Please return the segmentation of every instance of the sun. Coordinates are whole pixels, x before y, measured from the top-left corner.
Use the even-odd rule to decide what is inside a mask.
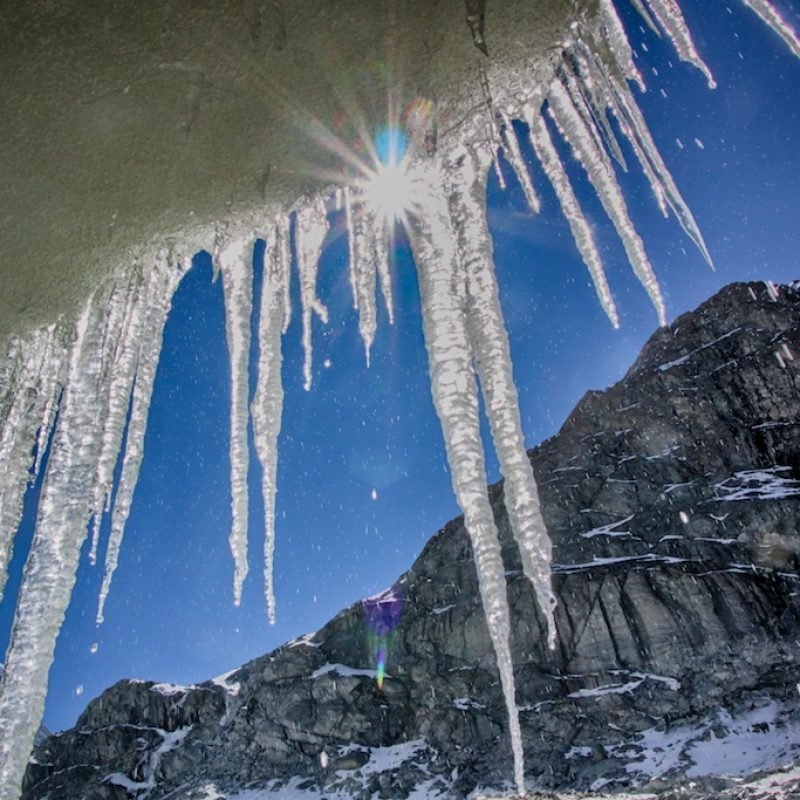
[[[411,210],[413,204],[414,188],[413,179],[404,162],[396,163],[379,164],[376,168],[362,184],[362,199],[366,206],[378,217],[390,223],[404,220],[407,212]]]
[[[380,129],[371,144],[370,150],[372,165],[363,167],[364,178],[358,183],[361,195],[360,200],[378,219],[384,220],[391,225],[396,221],[405,222],[406,214],[411,210],[414,203],[415,184],[409,165],[409,143],[405,132],[397,124],[389,124]]]

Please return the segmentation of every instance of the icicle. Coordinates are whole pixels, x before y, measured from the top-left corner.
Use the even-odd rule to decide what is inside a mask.
[[[42,391],[45,398],[45,403],[36,442],[36,454],[31,481],[35,480],[39,473],[55,421],[58,409],[58,402],[64,379],[64,372],[66,368],[68,352],[62,344],[60,330],[52,325],[51,332],[50,346],[43,363],[43,384]]]
[[[283,251],[290,234],[287,221],[282,219],[274,226],[272,238],[268,241],[260,306],[258,375],[255,395],[251,407],[256,452],[262,467],[262,488],[265,532],[264,547],[264,569],[265,593],[269,622],[275,623],[275,601],[273,571],[275,540],[275,501],[277,489],[278,442],[283,404],[281,334],[284,328],[285,308],[283,304],[286,276],[283,260]]]
[[[465,315],[465,289],[446,201],[442,189],[441,172],[438,183],[424,203],[425,212],[414,219],[411,239],[419,276],[424,330],[434,402],[441,423],[454,488],[472,544],[480,591],[489,631],[495,651],[508,714],[516,784],[521,794],[524,789],[524,763],[510,649],[510,615],[507,600],[504,569],[496,526],[488,497],[478,414],[478,401]],[[432,186],[437,183],[433,164],[422,164],[427,176],[422,183]]]
[[[348,268],[349,278],[353,299],[353,306],[357,311],[358,307],[358,293],[355,263],[355,244],[354,239],[355,235],[353,217],[354,213],[352,203],[351,189],[347,186],[344,190],[344,202],[346,222],[348,238]]]
[[[484,26],[485,28],[485,8],[486,0],[466,0],[466,19],[471,31],[473,42],[478,49],[485,55],[489,55],[485,39]]]
[[[618,121],[621,129],[630,142],[664,213],[664,200],[669,205],[684,231],[694,243],[710,267],[714,270],[714,264],[699,227],[690,209],[681,194],[654,141],[644,118],[633,97],[624,84],[609,82],[608,104]]]
[[[648,259],[641,239],[629,217],[626,204],[610,163],[604,150],[593,147],[592,139],[559,80],[553,80],[548,97],[551,112],[561,132],[585,170],[606,212],[617,230],[635,274],[648,293],[658,314],[660,324],[666,324],[666,314],[658,283]]]
[[[4,406],[3,423],[0,429],[0,486],[4,485],[11,461],[10,455],[15,448],[15,442],[20,431],[20,426],[26,421],[31,425],[36,424],[30,419],[29,398],[36,381],[37,361],[43,357],[43,351],[46,346],[42,341],[41,332],[37,331],[32,337],[15,343],[11,357],[13,361],[13,370],[9,370],[8,383]],[[26,441],[26,447],[30,452],[30,441]]]
[[[632,4],[650,30],[661,39],[661,32],[647,9],[641,0],[631,0]]]
[[[358,311],[358,327],[364,345],[367,365],[370,361],[370,353],[377,327],[376,296],[376,255],[372,243],[373,229],[377,223],[374,213],[364,204],[359,203],[352,207],[351,229],[352,233],[350,258],[355,280],[356,307]]]
[[[121,331],[129,308],[128,296],[130,292],[130,284],[124,283],[113,285],[106,304],[104,318],[105,320],[102,333],[101,348],[100,380],[103,381],[109,374],[113,363],[115,359]]]
[[[633,52],[624,28],[615,8],[613,0],[600,0],[600,18],[605,29],[607,42],[611,51],[625,78],[636,83],[643,93],[646,89],[641,73],[635,65],[633,58]]]
[[[376,288],[376,275],[379,280],[386,310],[391,325],[394,321],[393,296],[390,269],[390,238],[389,221],[368,204],[353,196],[348,190],[345,196],[348,232],[350,278],[354,299],[354,307],[359,311],[359,331],[364,344],[367,366],[370,362],[370,353],[377,327]]]
[[[108,509],[115,468],[122,441],[134,381],[142,334],[143,307],[146,301],[141,295],[145,288],[136,270],[124,290],[115,292],[111,299],[109,315],[112,323],[106,331],[103,352],[111,357],[101,370],[109,387],[102,422],[101,448],[97,464],[92,506],[89,512],[94,516],[89,559],[92,564],[96,562],[99,540],[99,534],[103,511]]]
[[[615,97],[616,90],[607,77],[607,67],[598,64],[591,50],[580,42],[574,53],[583,75],[589,77],[598,108],[609,109],[615,117],[625,138],[629,141],[650,185],[661,213],[666,219],[669,214],[665,190],[661,180],[655,171],[640,142],[630,125],[627,118],[620,108]],[[635,101],[629,92],[628,87],[620,82],[620,88],[635,106]],[[603,112],[603,118],[608,125],[607,115]]]
[[[691,34],[676,0],[648,0],[649,5],[658,22],[674,45],[680,59],[693,65],[705,75],[709,88],[716,89],[716,83],[710,71],[696,50]]]
[[[235,564],[233,591],[235,605],[240,605],[243,585],[248,571],[247,546],[248,516],[248,499],[247,476],[249,460],[248,441],[249,361],[253,282],[252,261],[253,245],[251,241],[235,240],[220,250],[219,259],[221,267],[225,305],[226,333],[231,367],[230,446],[232,526],[229,541]]]
[[[281,276],[281,281],[283,296],[283,318],[282,333],[286,334],[292,317],[291,287],[291,260],[290,223],[288,217],[281,217],[276,224],[280,232],[280,236],[277,243],[277,250],[274,255],[278,260],[278,266]]]
[[[125,528],[129,515],[142,461],[147,420],[162,342],[164,328],[174,294],[185,272],[185,266],[173,267],[164,253],[160,251],[147,279],[146,308],[143,317],[134,386],[130,406],[130,415],[119,481],[116,492],[111,519],[111,529],[105,558],[104,573],[98,600],[97,624],[104,622],[104,609],[118,561]]]
[[[84,541],[99,437],[96,422],[100,410],[98,386],[102,316],[92,299],[85,307],[76,326],[76,336],[71,352],[61,413],[51,449],[37,517],[36,527],[19,594],[11,639],[0,684],[0,800],[16,800],[44,707],[48,675],[57,636],[74,586],[81,545]]]
[[[35,479],[49,435],[54,415],[55,396],[62,381],[65,362],[65,349],[61,346],[60,333],[52,326],[47,329],[33,333],[20,342],[14,360],[16,364],[15,374],[10,381],[9,403],[0,435],[0,600],[2,598],[7,576],[7,569],[11,558],[13,541],[21,519],[25,493],[29,482]],[[35,462],[32,451],[33,441],[39,441]]]
[[[777,11],[772,3],[767,0],[743,0],[743,2],[767,24],[770,28],[782,38],[796,57],[800,58],[800,39],[794,30],[783,18]]]
[[[627,172],[627,163],[614,131],[609,121],[606,111],[607,105],[607,93],[602,85],[594,79],[590,66],[585,56],[586,45],[579,41],[571,52],[579,71],[572,70],[568,80],[573,86],[572,90],[580,99],[580,105],[584,106],[587,124],[597,129],[601,145],[606,147],[623,170]]]
[[[375,226],[372,233],[373,256],[378,275],[382,295],[384,299],[384,305],[388,318],[389,324],[394,324],[393,294],[390,267],[390,246],[391,242],[390,227],[393,223],[384,217],[375,220]]]
[[[318,198],[297,213],[295,236],[297,262],[301,287],[301,301],[303,316],[303,332],[302,337],[305,356],[304,361],[304,389],[310,390],[312,382],[312,373],[311,369],[313,354],[312,331],[312,313],[316,314],[324,324],[328,322],[328,311],[317,296],[316,286],[318,265],[325,237],[329,228],[324,201]]]
[[[503,115],[506,158],[517,176],[530,209],[534,214],[538,214],[542,205],[533,185],[530,173],[524,161],[517,136],[511,119]]]
[[[212,279],[212,283],[215,283],[219,277],[221,270],[220,254],[226,240],[223,229],[218,226],[215,235],[214,242],[211,253]]]
[[[536,154],[555,192],[562,210],[569,224],[572,234],[582,258],[588,269],[601,305],[615,328],[619,327],[619,321],[613,298],[609,288],[601,258],[596,246],[591,228],[584,215],[550,136],[543,118],[531,109],[526,112],[526,120],[529,126],[531,139]]]
[[[0,364],[0,428],[4,425],[9,407],[13,401],[16,370],[21,342],[20,337],[12,337],[7,345]]]
[[[493,167],[500,187],[504,192],[507,187],[506,181],[501,167],[499,158],[499,154],[495,151],[493,162]]]
[[[492,242],[486,219],[486,179],[492,153],[480,150],[465,153],[451,172],[451,214],[459,252],[466,275],[467,299],[467,327],[493,441],[505,482],[506,505],[512,532],[519,546],[524,572],[534,588],[548,631],[547,639],[550,650],[555,647],[556,628],[553,614],[556,603],[550,581],[551,544],[540,509],[537,486],[525,446],[516,387],[513,378],[510,347],[500,304],[492,253]]]
[[[600,131],[600,126],[587,103],[578,79],[574,72],[567,65],[563,65],[560,74],[563,85],[571,102],[572,106],[580,117],[585,129],[592,139],[594,144],[594,149],[599,152],[608,152]]]
[[[609,109],[616,119],[623,134],[630,143],[650,185],[662,215],[667,217],[671,207],[685,231],[696,245],[713,270],[713,264],[702,236],[691,212],[683,199],[661,157],[635,100],[626,84],[612,76],[614,72],[598,62],[596,54],[584,44],[579,42],[574,54],[584,80],[595,98],[594,102],[598,109]],[[602,119],[607,126],[607,119],[603,112]]]

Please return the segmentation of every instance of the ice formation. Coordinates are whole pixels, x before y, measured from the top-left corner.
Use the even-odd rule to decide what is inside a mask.
[[[129,514],[143,456],[145,432],[160,351],[163,331],[173,295],[186,269],[185,263],[179,260],[173,267],[166,252],[161,250],[157,255],[147,280],[143,282],[133,302],[130,315],[132,325],[123,330],[117,346],[123,366],[127,369],[126,384],[116,389],[120,396],[130,399],[130,415],[120,477],[111,518],[111,530],[106,550],[105,565],[98,606],[97,621],[102,623],[104,609],[114,572],[116,568],[125,527]],[[122,403],[118,415],[106,415],[106,427],[110,424],[117,429],[114,441],[120,442],[128,405]]]
[[[526,574],[536,592],[549,646],[555,642],[554,600],[550,584],[550,545],[539,508],[535,481],[526,455],[506,331],[499,303],[485,212],[486,177],[500,146],[518,177],[531,210],[537,213],[540,201],[523,156],[514,119],[526,123],[533,151],[553,186],[602,305],[614,326],[619,322],[598,249],[552,137],[558,132],[583,168],[622,241],[633,270],[650,295],[661,322],[666,318],[659,287],[641,240],[629,216],[613,163],[627,169],[616,131],[626,138],[665,216],[670,210],[710,264],[710,257],[697,226],[659,154],[629,85],[645,87],[613,0],[599,0],[596,14],[581,15],[551,59],[551,73],[542,81],[541,64],[526,96],[500,85],[489,87],[485,72],[481,84],[485,100],[462,124],[435,139],[435,125],[415,136],[404,166],[417,191],[407,217],[419,275],[433,399],[441,422],[455,490],[473,546],[480,587],[507,706],[517,789],[524,787],[524,764],[509,643],[510,619],[500,547],[488,495],[479,423],[478,387],[483,395],[490,429],[505,480],[506,506]],[[120,273],[114,285],[96,289],[74,324],[66,320],[10,340],[0,367],[0,591],[3,586],[27,486],[46,465],[35,530],[17,601],[15,620],[0,687],[0,800],[16,799],[43,708],[55,641],[70,598],[82,545],[91,529],[91,559],[97,557],[101,516],[110,509],[111,523],[98,615],[101,622],[143,456],[144,436],[164,326],[173,296],[189,262],[164,246],[151,257]],[[282,414],[281,337],[289,322],[290,222],[286,212],[270,223],[260,311],[258,377],[251,413],[257,454],[262,464],[265,513],[265,581],[268,615],[274,620],[273,562],[278,438]],[[215,246],[215,269],[222,271],[231,371],[231,547],[235,560],[234,599],[238,602],[247,570],[248,368],[252,302],[252,240],[220,235]],[[367,357],[377,329],[376,292],[379,283],[391,321],[390,224],[371,204],[361,182],[337,190],[347,219],[353,294]],[[327,322],[327,310],[317,294],[317,264],[329,226],[325,193],[296,202],[293,245],[300,284],[305,387],[312,386],[312,316]],[[667,36],[682,59],[698,67],[713,87],[712,75],[697,52],[677,0],[631,0],[647,25]],[[799,56],[799,38],[768,0],[742,0]],[[111,484],[122,448],[120,477],[115,492]]]
[[[70,335],[65,326],[55,326],[11,345],[11,359],[6,363],[3,406],[4,432],[13,443],[26,429],[30,434],[25,452],[29,457],[34,443],[48,441],[55,418],[51,404],[61,389],[58,417],[52,436],[34,534],[19,593],[13,629],[0,688],[0,798],[16,798],[28,756],[42,716],[47,687],[47,677],[57,637],[74,585],[81,547],[85,542],[90,515],[103,513],[96,500],[105,492],[104,456],[111,440],[119,442],[128,412],[127,401],[132,399],[122,471],[118,486],[101,599],[102,606],[111,579],[141,459],[145,426],[164,324],[174,292],[184,272],[183,262],[161,251],[148,269],[133,268],[124,284],[107,291],[99,290],[88,300]],[[11,447],[2,467],[16,475],[24,461],[18,448]],[[22,398],[31,405],[28,419],[15,412],[15,406]],[[10,513],[17,513],[23,493],[11,501]]]
[[[316,286],[318,262],[329,226],[324,199],[316,198],[297,213],[295,236],[295,243],[300,284],[302,313],[302,335],[304,354],[304,385],[306,390],[311,389],[313,348],[312,339],[312,314],[316,314],[324,324],[328,321],[328,311],[317,296]]]
[[[348,187],[345,191],[345,210],[348,235],[349,257],[349,269],[355,307],[359,315],[359,331],[364,345],[367,365],[370,359],[370,352],[377,329],[376,283],[379,282],[389,322],[393,323],[393,296],[389,266],[390,226],[393,221],[386,218],[375,205],[369,203],[368,198],[353,192]]]
[[[800,58],[800,39],[797,34],[783,19],[769,0],[742,0],[751,9],[771,28],[780,36],[789,47],[795,56]]]
[[[496,656],[508,712],[517,787],[524,786],[523,754],[510,647],[510,614],[506,594],[505,572],[497,530],[486,487],[485,459],[481,439],[476,373],[480,380],[495,445],[506,481],[509,517],[519,542],[526,575],[532,580],[548,622],[551,643],[556,635],[552,615],[554,602],[549,579],[550,544],[539,512],[535,483],[523,442],[507,337],[502,321],[491,262],[491,243],[484,218],[485,176],[491,161],[492,153],[467,151],[450,155],[455,161],[429,165],[424,171],[426,176],[439,171],[424,200],[425,214],[417,217],[412,228],[412,244],[418,272],[425,338],[434,403],[442,427],[454,490],[471,540],[482,602]]]
[[[277,490],[277,441],[280,430],[283,402],[281,336],[289,324],[290,306],[287,302],[290,272],[289,219],[281,218],[273,227],[265,263],[260,306],[258,372],[256,390],[252,405],[252,416],[256,451],[263,470],[262,485],[265,524],[264,557],[265,592],[269,621],[275,623],[275,599],[272,574],[275,537],[275,497]]]
[[[217,258],[222,275],[226,323],[226,335],[231,364],[230,440],[232,527],[229,541],[235,564],[234,581],[234,604],[240,604],[243,585],[248,571],[247,544],[248,504],[247,474],[249,461],[248,440],[248,407],[249,385],[248,366],[249,360],[253,278],[252,269],[252,241],[235,240],[220,248]]]

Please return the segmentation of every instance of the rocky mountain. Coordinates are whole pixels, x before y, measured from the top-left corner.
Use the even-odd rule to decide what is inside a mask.
[[[559,638],[556,651],[547,651],[543,626],[508,529],[501,482],[492,488],[493,504],[502,535],[514,625],[512,645],[529,780],[531,787],[612,790],[643,785],[662,793],[684,778],[717,798],[734,789],[734,777],[789,764],[800,755],[800,333],[800,282],[787,287],[737,283],[653,335],[624,379],[604,392],[587,392],[557,435],[530,452],[554,549]],[[412,568],[385,592],[346,609],[322,628],[215,680],[189,687],[123,680],[90,704],[73,729],[50,737],[38,747],[26,775],[25,800],[156,798],[188,800],[258,797],[349,798],[464,797],[478,787],[503,787],[512,775],[504,706],[479,597],[468,537],[458,518],[434,535]]]

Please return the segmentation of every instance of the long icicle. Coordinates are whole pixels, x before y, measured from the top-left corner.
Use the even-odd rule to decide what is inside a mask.
[[[586,88],[581,80],[574,71],[571,64],[562,64],[562,84],[569,98],[571,105],[582,121],[584,129],[592,139],[594,151],[607,153],[613,155],[611,148],[607,147],[601,127],[586,99]],[[623,159],[619,164],[625,171],[627,166]],[[613,168],[610,162],[608,167]]]
[[[617,230],[635,274],[648,293],[657,312],[660,324],[666,324],[666,313],[658,282],[653,272],[642,241],[629,216],[623,194],[606,153],[593,147],[592,139],[559,79],[552,81],[548,96],[550,111],[556,122],[561,133],[584,168],[606,212]]]
[[[45,359],[42,373],[44,384],[42,388],[45,399],[45,403],[36,440],[36,453],[33,470],[33,481],[38,476],[40,471],[54,425],[58,411],[59,399],[63,387],[68,359],[68,349],[63,345],[60,325],[55,325],[50,328],[52,332],[49,351]]]
[[[800,39],[795,31],[783,18],[775,8],[773,4],[767,0],[743,0],[744,4],[760,17],[760,19],[782,38],[796,57],[800,58]]]
[[[134,382],[142,333],[141,326],[146,299],[142,296],[146,287],[138,271],[134,270],[129,282],[118,295],[112,309],[119,318],[114,328],[115,347],[109,352],[109,364],[103,368],[108,375],[108,391],[104,413],[101,441],[101,448],[97,464],[92,507],[89,512],[94,516],[89,559],[91,563],[96,563],[100,528],[103,512],[108,509],[114,472],[121,445]],[[113,348],[104,348],[105,352]]]
[[[691,210],[684,199],[662,157],[643,116],[635,100],[626,86],[615,80],[609,75],[607,79],[609,88],[608,105],[620,124],[620,128],[631,143],[657,198],[664,198],[673,212],[684,231],[694,243],[709,266],[714,269],[713,261],[702,234]]]
[[[74,587],[81,546],[85,538],[99,434],[95,423],[100,411],[98,386],[102,313],[93,297],[84,308],[76,325],[76,335],[72,346],[61,413],[51,449],[37,516],[36,526],[19,593],[10,643],[0,684],[0,800],[17,800],[35,735],[41,720],[56,640]]]
[[[376,224],[373,230],[372,241],[373,255],[389,324],[394,324],[394,301],[390,265],[391,261],[390,250],[392,239],[391,228],[394,224],[394,220],[390,220],[385,217],[374,220]]]
[[[63,380],[63,371],[66,353],[60,342],[61,332],[53,325],[20,341],[12,396],[0,434],[0,600],[3,596],[15,536],[22,516],[24,498],[28,485],[38,473],[43,451],[48,440],[54,416],[53,407],[58,389]],[[31,441],[38,441],[35,461],[31,446]]]
[[[358,296],[357,279],[355,271],[354,244],[355,233],[354,226],[353,191],[350,187],[345,187],[343,193],[345,217],[347,230],[348,248],[348,270],[349,278],[353,300],[353,306],[357,311],[358,307]]]
[[[280,218],[273,227],[272,238],[268,241],[260,305],[258,374],[255,394],[251,407],[256,452],[262,467],[262,495],[264,510],[264,575],[266,604],[270,625],[275,623],[275,598],[273,572],[275,541],[275,518],[277,483],[278,447],[284,396],[281,375],[282,360],[281,335],[284,328],[285,309],[283,299],[287,275],[285,269],[286,247],[290,235],[288,219]]]
[[[647,26],[656,36],[661,37],[661,32],[647,9],[644,5],[642,0],[631,0],[632,4],[640,16]]]
[[[536,482],[524,442],[517,391],[513,376],[510,347],[500,304],[492,252],[493,248],[486,218],[486,181],[493,153],[485,149],[467,151],[455,162],[460,165],[450,170],[450,209],[460,257],[466,276],[467,327],[493,441],[505,482],[506,507],[512,532],[519,546],[524,573],[534,588],[540,609],[546,622],[548,648],[555,648],[556,630],[554,616],[556,601],[551,585],[550,570],[552,547],[541,512]]]
[[[641,91],[645,92],[645,85],[641,74],[634,62],[633,52],[621,21],[612,0],[600,0],[600,18],[605,29],[607,42],[611,51],[625,78],[636,83]]]
[[[16,364],[13,373],[10,377],[8,400],[0,433],[0,487],[5,487],[19,465],[19,446],[25,451],[24,460],[28,462],[31,448],[30,442],[36,433],[36,420],[32,413],[30,395],[35,393],[38,380],[38,366],[46,351],[48,337],[41,331],[36,331],[33,336],[21,340],[14,356]],[[27,484],[27,474],[22,485]],[[27,463],[23,471],[27,473]]]
[[[147,297],[130,410],[130,415],[119,481],[115,495],[111,518],[111,528],[105,558],[104,573],[98,600],[97,624],[104,622],[104,610],[118,561],[125,528],[129,515],[144,453],[144,443],[149,410],[163,338],[163,332],[173,296],[185,272],[186,266],[182,264],[172,266],[168,254],[162,251],[157,255],[148,277]]]
[[[580,80],[592,97],[592,101],[609,127],[608,110],[614,115],[622,133],[629,142],[654,194],[660,211],[666,219],[669,215],[669,209],[665,188],[649,159],[639,139],[619,106],[615,97],[615,88],[604,73],[605,68],[595,59],[590,47],[580,40],[576,45],[573,54],[580,70]],[[630,93],[626,83],[619,81],[618,86],[630,97]],[[635,103],[631,96],[631,101]]]
[[[454,489],[472,545],[482,603],[495,652],[507,711],[517,790],[524,793],[524,761],[510,647],[510,615],[507,598],[504,568],[498,534],[487,492],[483,450],[480,436],[479,411],[471,348],[466,323],[465,288],[443,186],[444,182],[439,165],[425,163],[420,166],[428,175],[421,183],[435,185],[424,205],[425,213],[412,221],[411,239],[419,277],[424,331],[434,403],[442,428]],[[431,180],[433,170],[439,171],[439,181]]]
[[[619,319],[613,298],[606,277],[601,257],[595,243],[591,227],[585,217],[547,129],[544,119],[532,109],[526,110],[526,120],[529,126],[531,141],[535,152],[556,194],[557,199],[570,227],[574,239],[582,258],[588,269],[601,305],[615,328],[619,327]]]
[[[366,204],[356,202],[351,205],[351,235],[349,257],[355,284],[356,307],[358,311],[358,327],[364,345],[366,361],[369,365],[371,350],[377,327],[375,250],[372,245],[372,232],[377,222],[374,214]]]
[[[716,88],[716,83],[709,69],[696,50],[690,31],[676,0],[647,0],[653,14],[673,44],[680,59],[694,66],[703,73],[710,89]]]
[[[232,524],[229,542],[234,561],[233,597],[235,605],[240,605],[244,581],[248,572],[247,542],[248,524],[248,493],[247,476],[249,460],[248,442],[249,360],[251,333],[253,277],[252,263],[253,241],[240,239],[233,241],[220,248],[219,261],[222,274],[226,323],[226,333],[230,362],[230,452]]]
[[[505,145],[504,147],[506,158],[519,180],[529,208],[535,215],[540,212],[541,204],[540,199],[533,185],[532,178],[522,155],[517,135],[511,120],[506,114],[502,116],[504,128],[503,133]]]
[[[318,264],[323,244],[329,228],[324,201],[320,198],[311,202],[297,213],[295,235],[297,263],[300,280],[302,315],[302,337],[304,353],[304,389],[310,390],[312,383],[313,342],[312,337],[312,314],[316,314],[324,324],[328,321],[327,309],[317,296],[317,280]]]
[[[582,53],[585,45],[579,40],[575,45],[571,53],[574,65],[570,64],[572,72],[572,87],[568,84],[568,88],[573,99],[577,98],[576,106],[584,109],[583,115],[591,127],[595,128],[602,147],[605,147],[626,173],[628,169],[627,162],[620,146],[616,135],[610,123],[606,110],[605,95],[597,86],[595,81],[583,62]]]

